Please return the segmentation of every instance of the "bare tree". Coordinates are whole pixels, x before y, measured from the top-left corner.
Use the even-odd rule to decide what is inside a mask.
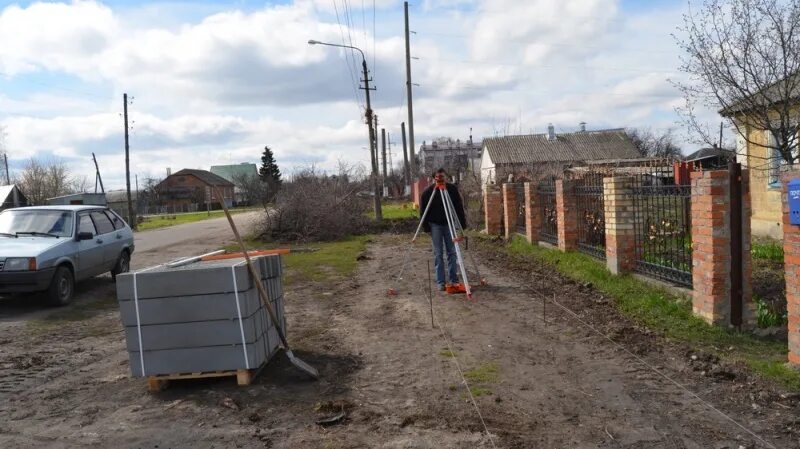
[[[76,188],[80,188],[88,184],[84,178],[83,182],[79,179],[74,178],[64,162],[59,160],[43,160],[31,158],[15,177],[15,181],[32,204],[37,205],[44,204],[48,198],[60,196],[76,192]]]
[[[682,151],[679,145],[675,141],[674,130],[671,128],[660,134],[656,133],[649,128],[628,128],[625,132],[631,139],[639,152],[645,157],[662,158],[680,158],[682,155]]]
[[[675,39],[683,51],[681,70],[688,75],[689,81],[675,83],[685,96],[685,105],[680,111],[688,128],[708,144],[716,142],[715,133],[698,120],[695,112],[698,106],[716,108],[729,120],[732,127],[747,143],[773,149],[790,165],[798,158],[794,151],[797,145],[798,129],[797,113],[793,113],[800,92],[800,0],[705,0],[698,9],[691,9],[684,17],[684,23],[680,29],[687,37]],[[749,132],[752,128],[769,132],[770,140],[754,139]]]
[[[232,181],[237,189],[242,193],[244,202],[249,205],[260,204],[266,211],[270,202],[274,199],[276,193],[277,184],[264,181],[257,174],[241,173],[236,173],[233,177]]]

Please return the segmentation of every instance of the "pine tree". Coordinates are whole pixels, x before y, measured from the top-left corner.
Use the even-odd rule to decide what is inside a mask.
[[[280,171],[275,160],[271,149],[267,146],[265,146],[264,151],[261,158],[262,164],[259,170],[259,176],[263,182],[267,182],[274,186],[279,187],[282,183]]]

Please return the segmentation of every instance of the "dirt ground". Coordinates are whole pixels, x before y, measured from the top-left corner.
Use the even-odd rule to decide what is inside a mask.
[[[432,297],[436,326],[432,326],[427,291],[427,241],[411,247],[409,268],[394,297],[385,294],[402,262],[407,237],[379,236],[370,242],[354,277],[332,285],[293,284],[285,291],[289,338],[298,356],[317,367],[322,377],[317,383],[304,379],[278,354],[251,387],[236,387],[231,379],[178,382],[158,394],[147,393],[144,380],[131,378],[111,279],[101,277],[84,286],[77,305],[55,312],[37,312],[21,302],[0,302],[0,448],[15,448],[559,448],[755,448],[768,446],[635,358],[633,353],[776,447],[800,447],[800,395],[787,393],[742,371],[663,340],[619,317],[610,302],[588,286],[569,282],[548,269],[508,259],[489,242],[472,246],[489,286],[478,290],[470,303],[435,291]],[[138,267],[174,258],[176,249],[168,247],[137,256]],[[550,302],[543,311],[542,294],[577,312],[585,325]],[[180,251],[201,252],[221,243],[206,239]],[[316,422],[343,413],[347,417],[327,427]],[[587,324],[612,337],[623,349],[592,331]],[[475,397],[474,405],[461,378],[463,372]]]

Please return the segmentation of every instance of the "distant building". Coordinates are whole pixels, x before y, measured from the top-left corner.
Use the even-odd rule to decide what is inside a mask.
[[[28,200],[18,187],[14,184],[10,185],[0,186],[0,210],[15,207],[24,207],[30,205]]]
[[[237,185],[243,176],[244,177],[250,176],[257,177],[258,175],[258,169],[256,164],[244,162],[239,164],[211,166],[210,172],[221,177],[234,184],[234,199],[237,204],[241,203],[245,201],[245,194],[239,186]]]
[[[429,144],[425,142],[420,146],[419,155],[419,161],[425,173],[428,174],[439,168],[443,168],[457,179],[459,175],[464,173],[471,169],[477,171],[479,168],[482,146],[481,142],[473,142],[471,135],[469,139],[465,141],[448,139],[434,141]]]
[[[534,180],[541,177],[561,173],[565,168],[578,165],[584,165],[589,161],[615,159],[639,159],[641,155],[630,138],[623,129],[613,129],[556,134],[552,123],[547,133],[524,135],[517,135],[484,139],[480,168],[483,185],[506,182],[510,176],[517,180]]]
[[[83,193],[78,193],[61,196],[60,197],[48,198],[46,201],[48,205],[87,205],[106,206],[107,204],[105,193],[93,193],[85,192]]]
[[[127,190],[114,190],[105,192],[106,198],[107,206],[123,218],[126,222],[130,223],[128,215]],[[131,190],[131,199],[135,214],[139,215],[142,214],[139,203],[139,193],[135,190]]]
[[[685,157],[685,162],[698,164],[704,169],[709,170],[727,168],[728,162],[735,159],[735,153],[734,151],[716,147],[709,148],[703,148]]]
[[[183,169],[170,175],[156,186],[161,202],[167,206],[185,206],[211,203],[212,205],[223,200],[228,207],[233,207],[234,184],[222,177],[205,170],[189,169]],[[217,197],[217,189],[220,193],[222,198]]]

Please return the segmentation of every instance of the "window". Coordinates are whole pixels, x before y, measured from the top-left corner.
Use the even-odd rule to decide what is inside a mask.
[[[101,235],[109,233],[114,231],[114,227],[112,223],[109,219],[103,212],[98,211],[96,212],[91,212],[91,217],[97,229],[98,234]]]
[[[84,232],[93,234],[92,236],[96,235],[96,232],[94,224],[91,219],[91,217],[87,214],[80,215],[79,227],[78,232],[83,234]]]
[[[780,169],[783,160],[779,150],[775,147],[779,146],[780,139],[778,135],[768,130],[765,130],[767,146],[767,153],[769,158],[768,171],[768,183],[770,187],[779,187],[780,183]]]
[[[123,220],[114,212],[110,210],[106,210],[105,212],[111,221],[114,227],[114,229],[119,229],[124,228],[125,224]]]

